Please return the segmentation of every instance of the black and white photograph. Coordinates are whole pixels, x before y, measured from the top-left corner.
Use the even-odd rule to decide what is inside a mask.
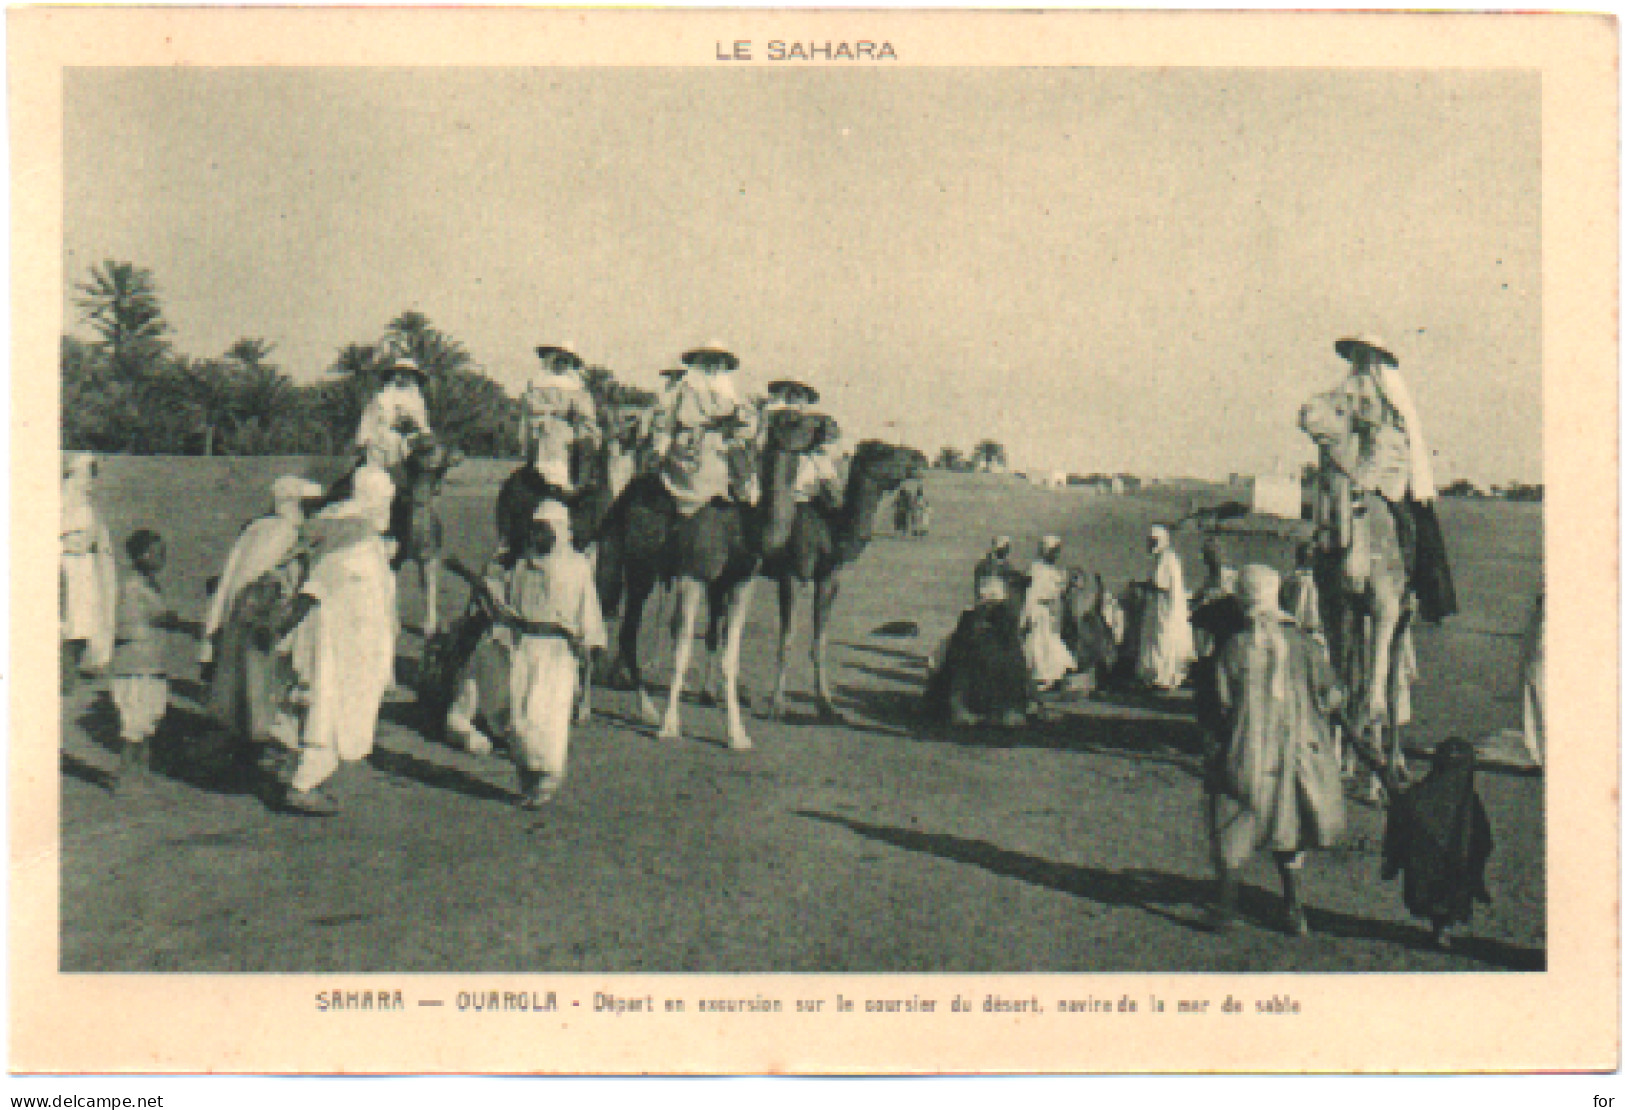
[[[975,995],[988,1014],[1111,1011],[1134,974],[1379,973],[1537,981],[1549,964],[1546,640],[1547,304],[1542,72],[1509,66],[912,66],[900,41],[736,35],[697,65],[68,65],[61,78],[59,710],[57,974],[79,976],[318,975],[304,1009],[576,1007],[634,1015],[659,1001],[592,989],[586,976],[907,975],[878,1013],[947,1010],[952,976],[1065,975],[1069,985]],[[708,979],[686,1006],[741,1016],[795,1004],[757,979]],[[391,974],[444,976],[440,995],[387,990]],[[518,995],[463,987],[503,976]]]

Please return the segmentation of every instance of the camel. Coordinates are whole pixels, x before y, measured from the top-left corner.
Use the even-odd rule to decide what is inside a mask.
[[[840,719],[831,697],[826,664],[828,631],[843,568],[861,556],[871,539],[881,499],[908,479],[917,477],[929,463],[920,451],[868,439],[859,444],[852,460],[840,510],[815,502],[798,504],[784,545],[763,558],[761,574],[776,581],[779,595],[780,623],[776,679],[767,716],[776,720],[784,718],[790,642],[795,631],[796,601],[801,586],[812,582],[814,635],[811,647],[816,705],[821,719]]]
[[[1393,515],[1379,494],[1356,489],[1351,477],[1359,451],[1350,406],[1344,395],[1335,391],[1312,397],[1300,410],[1299,426],[1320,448],[1319,479],[1324,497],[1333,508],[1336,548],[1322,553],[1316,568],[1323,618],[1334,667],[1350,695],[1349,727],[1357,741],[1372,737],[1391,770],[1402,782],[1405,768],[1399,734],[1391,715],[1403,679],[1397,662],[1401,642],[1415,604]],[[1379,789],[1373,781],[1371,793],[1375,799]]]
[[[666,740],[681,739],[680,704],[701,603],[706,601],[713,616],[708,626],[707,649],[713,663],[718,652],[718,631],[725,626],[727,639],[722,664],[729,749],[747,752],[753,745],[743,722],[738,693],[739,658],[752,586],[763,556],[787,542],[794,523],[793,483],[797,458],[812,447],[819,422],[802,413],[782,410],[771,417],[762,463],[762,496],[755,507],[715,499],[684,519],[656,474],[634,479],[611,508],[603,528],[598,568],[599,590],[607,613],[614,612],[625,593],[614,673],[622,673],[638,695],[640,716]],[[658,713],[642,678],[637,645],[645,605],[657,583],[674,580],[678,604],[674,669],[666,710]]]
[[[1068,586],[1062,598],[1061,636],[1075,660],[1077,671],[1084,679],[1086,689],[1090,692],[1107,684],[1115,668],[1120,647],[1118,635],[1122,625],[1122,615],[1115,597],[1107,590],[1099,573],[1089,576],[1076,568],[1069,576]]]

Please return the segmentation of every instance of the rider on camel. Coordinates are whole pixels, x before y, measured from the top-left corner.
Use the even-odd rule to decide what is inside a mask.
[[[815,446],[798,460],[797,471],[793,486],[793,498],[797,504],[811,503],[830,511],[839,511],[843,499],[839,472],[836,456],[841,432],[838,424],[833,418],[819,414]]]
[[[756,409],[737,398],[732,375],[738,368],[740,359],[721,344],[714,342],[686,351],[681,358],[688,370],[663,399],[661,421],[669,429],[670,443],[662,470],[662,480],[682,515],[688,516],[716,498],[754,503],[759,493],[751,449],[756,429]]]
[[[383,385],[367,404],[359,422],[354,442],[363,462],[386,469],[398,482],[400,469],[416,436],[432,434],[426,405],[421,389],[428,378],[417,361],[403,355],[394,355],[383,366]]]
[[[1350,373],[1339,388],[1350,403],[1361,450],[1352,479],[1358,488],[1377,493],[1392,510],[1407,569],[1417,600],[1420,618],[1434,624],[1457,611],[1453,581],[1434,505],[1436,495],[1431,458],[1412,396],[1398,369],[1398,360],[1381,339],[1369,335],[1338,339],[1334,349],[1351,364]]]
[[[583,377],[585,361],[569,342],[538,346],[536,352],[541,362],[541,372],[530,379],[522,396],[522,439],[525,455],[531,466],[550,484],[566,495],[575,491],[575,479],[571,464],[572,453],[579,442],[597,443],[600,433],[596,407]]]

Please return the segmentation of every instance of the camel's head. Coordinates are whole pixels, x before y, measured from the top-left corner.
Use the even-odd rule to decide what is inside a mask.
[[[769,450],[782,452],[803,453],[814,448],[819,441],[826,417],[808,411],[787,409],[774,412],[769,418],[766,443]]]
[[[413,444],[404,462],[409,481],[415,478],[426,478],[438,482],[450,470],[464,461],[465,455],[460,449],[430,436],[421,436]]]
[[[916,449],[875,440],[866,440],[858,445],[852,464],[854,471],[861,470],[875,480],[885,490],[890,491],[909,479],[919,477],[928,464],[926,456]]]
[[[1300,429],[1319,445],[1328,446],[1343,443],[1349,440],[1353,433],[1353,414],[1351,405],[1346,395],[1340,391],[1331,391],[1313,396],[1301,407],[1298,421]]]
[[[642,409],[621,405],[612,405],[604,410],[602,417],[602,424],[606,441],[618,443],[624,448],[634,446],[642,428]]]

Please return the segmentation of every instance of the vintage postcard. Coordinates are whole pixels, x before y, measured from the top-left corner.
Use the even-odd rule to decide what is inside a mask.
[[[29,8],[9,12],[12,223],[11,1069],[24,1072],[721,1073],[1590,1071],[1618,1067],[1617,27],[1602,16]]]

